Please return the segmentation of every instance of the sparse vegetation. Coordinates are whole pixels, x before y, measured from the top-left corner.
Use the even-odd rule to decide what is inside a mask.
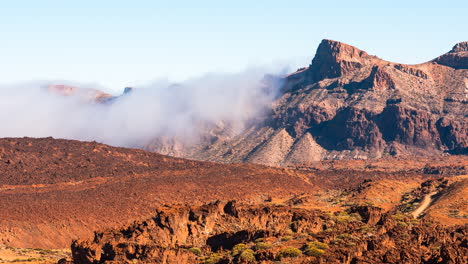
[[[192,248],[187,249],[194,254],[198,256],[200,256],[202,253],[201,249],[196,247],[192,247]]]
[[[322,256],[325,252],[324,250],[316,248],[309,248],[311,249],[307,249],[303,252],[308,256],[311,256],[318,257]]]
[[[314,247],[314,248],[323,249],[329,249],[329,248],[328,244],[322,242],[316,241],[314,241],[307,244],[308,249],[309,248]]]
[[[217,253],[214,253],[209,256],[205,257],[201,259],[202,264],[215,264],[220,261],[223,257],[221,254]]]
[[[255,250],[263,250],[271,248],[273,245],[271,243],[263,242],[257,242],[255,245]]]
[[[370,233],[375,231],[375,228],[370,226],[364,225],[366,226],[362,226],[360,229],[360,232],[363,233]]]
[[[291,247],[286,247],[288,248],[284,248],[279,251],[277,256],[279,260],[280,259],[288,257],[292,257],[292,258],[301,256],[302,254],[301,250],[297,249],[299,248]]]
[[[239,256],[239,260],[243,261],[244,262],[252,262],[256,261],[255,254],[253,250],[251,249],[245,249]]]
[[[402,227],[406,227],[409,225],[407,223],[400,221],[398,221],[397,224],[398,226]]]
[[[326,249],[329,249],[329,245],[325,243],[317,241],[313,241],[306,244],[306,245],[304,248],[304,255],[305,253],[308,257],[309,256],[319,257],[324,254]]]
[[[235,256],[239,255],[244,251],[248,249],[248,246],[245,244],[242,243],[235,245],[232,250],[232,255]]]

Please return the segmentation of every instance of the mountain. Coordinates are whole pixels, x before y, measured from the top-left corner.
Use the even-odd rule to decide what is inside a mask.
[[[241,133],[234,134],[225,126],[210,126],[197,144],[188,144],[176,138],[156,138],[145,149],[165,154],[201,160],[224,162],[247,162],[281,166],[302,164],[320,160],[339,159],[364,159],[403,155],[434,156],[445,154],[468,154],[468,42],[459,43],[449,52],[431,61],[415,65],[410,65],[388,62],[350,45],[331,40],[322,40],[310,65],[284,77],[281,93],[273,103],[269,112],[254,122]]]
[[[77,96],[81,99],[87,102],[103,103],[113,99],[114,97],[111,95],[103,92],[97,89],[89,88],[81,88],[76,86],[68,85],[56,84],[52,84],[45,87],[50,94],[55,94],[63,96]]]

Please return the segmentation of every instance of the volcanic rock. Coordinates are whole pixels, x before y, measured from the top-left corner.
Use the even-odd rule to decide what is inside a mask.
[[[93,240],[73,241],[72,250],[74,264],[130,263],[272,263],[285,257],[279,252],[286,247],[300,252],[293,258],[285,258],[292,263],[455,263],[464,263],[467,251],[466,244],[467,226],[461,226],[446,228],[427,221],[413,221],[404,215],[387,213],[383,215],[378,208],[361,206],[351,209],[363,215],[362,221],[351,214],[348,218],[342,218],[348,214],[342,212],[332,215],[320,211],[268,205],[238,205],[234,216],[222,209],[230,206],[218,201],[200,207],[180,206],[160,208],[151,219],[138,222],[123,228],[96,232]],[[241,259],[236,251],[240,248],[251,248],[256,251],[248,261]],[[311,247],[310,241],[323,248],[318,254],[311,254],[306,250]],[[270,244],[257,241],[277,241]]]
[[[318,160],[335,159],[364,159],[400,155],[435,156],[445,154],[460,154],[467,153],[468,145],[468,101],[467,97],[468,85],[468,42],[460,42],[449,52],[429,62],[415,65],[410,65],[388,62],[352,46],[332,40],[322,40],[310,65],[284,77],[281,95],[274,101],[269,112],[239,134],[226,136],[221,129],[216,135],[209,136],[194,146],[181,146],[177,140],[172,141],[166,140],[164,145],[158,138],[146,148],[150,150],[169,154],[171,143],[179,147],[175,155],[189,158],[221,162],[249,162],[280,166],[306,163]]]

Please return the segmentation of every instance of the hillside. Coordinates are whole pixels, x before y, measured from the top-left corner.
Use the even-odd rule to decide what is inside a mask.
[[[400,197],[418,187],[425,180],[467,174],[468,162],[465,156],[455,156],[438,159],[422,159],[414,158],[403,160],[388,159],[361,161],[323,161],[307,167],[278,168],[249,164],[220,164],[175,158],[140,150],[112,147],[94,142],[84,142],[47,138],[38,139],[28,138],[0,139],[0,237],[0,244],[17,247],[63,248],[68,246],[72,239],[89,237],[94,230],[120,226],[152,215],[155,209],[165,204],[188,203],[192,205],[218,200],[238,200],[251,203],[269,202],[283,204],[300,204],[304,207],[336,211],[345,209],[350,203],[357,204],[371,202],[390,211],[400,204]],[[367,191],[354,195],[365,184]],[[370,197],[364,193],[374,194]],[[395,163],[401,164],[396,168]]]
[[[176,138],[156,138],[146,149],[165,154],[196,159],[223,162],[247,162],[272,165],[286,165],[307,163],[320,160],[339,159],[363,159],[405,155],[436,156],[446,153],[455,154],[466,154],[468,149],[468,109],[467,105],[468,77],[468,42],[459,43],[449,52],[431,61],[415,65],[407,65],[385,61],[355,47],[332,40],[323,40],[319,46],[311,64],[283,78],[283,85],[279,97],[272,103],[271,110],[262,117],[252,122],[243,132],[233,135],[227,127],[209,127],[197,144],[187,144]]]
[[[23,138],[0,139],[0,220],[0,244],[19,247],[65,248],[73,238],[90,236],[95,229],[121,225],[152,213],[156,207],[168,203],[200,203],[220,199],[248,199],[262,201],[272,196],[281,197],[314,190],[315,186],[307,181],[301,174],[282,169],[243,164],[226,165],[173,158],[139,150],[112,147],[94,142],[84,142],[46,138],[41,139]]]

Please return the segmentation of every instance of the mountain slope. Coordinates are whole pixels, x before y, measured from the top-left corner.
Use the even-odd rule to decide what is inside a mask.
[[[281,96],[273,103],[271,111],[240,134],[226,136],[222,131],[215,135],[209,135],[196,145],[181,145],[177,140],[165,141],[157,138],[145,148],[153,151],[196,159],[223,162],[249,162],[273,165],[283,165],[303,163],[326,159],[356,159],[377,158],[389,155],[415,155],[430,156],[439,155],[445,152],[456,154],[468,153],[468,42],[459,43],[449,52],[429,62],[415,65],[409,65],[387,62],[349,45],[331,40],[323,40],[319,46],[311,65],[285,77]],[[177,152],[170,151],[173,145],[178,145]]]
[[[168,203],[200,203],[220,199],[244,199],[254,201],[261,201],[275,197],[288,197],[295,194],[317,190],[316,186],[310,183],[305,176],[298,172],[249,164],[219,164],[174,158],[140,150],[112,147],[94,142],[84,142],[46,138],[41,139],[25,138],[0,139],[0,244],[18,247],[64,248],[73,239],[90,236],[94,230],[121,225],[151,214],[156,207]]]
[[[390,159],[359,161],[337,161],[318,162],[312,167],[299,167],[295,169],[275,168],[251,164],[222,164],[181,159],[135,149],[117,148],[93,142],[85,142],[47,138],[38,139],[28,138],[0,138],[0,220],[0,244],[16,247],[62,248],[68,246],[72,239],[91,237],[93,231],[127,224],[135,220],[151,216],[156,208],[166,204],[187,203],[193,205],[220,199],[225,200],[235,199],[252,203],[268,201],[274,204],[301,204],[306,207],[335,211],[343,209],[350,203],[372,202],[388,211],[399,205],[402,195],[414,189],[426,180],[443,176],[462,175],[467,173],[468,163],[466,156],[456,156],[433,159]],[[442,218],[449,224],[454,218],[445,212],[457,208],[464,215],[466,205],[446,203],[443,210],[437,212],[435,219]],[[449,188],[445,193],[450,196],[453,191]],[[453,190],[458,190],[466,187],[462,186]]]

